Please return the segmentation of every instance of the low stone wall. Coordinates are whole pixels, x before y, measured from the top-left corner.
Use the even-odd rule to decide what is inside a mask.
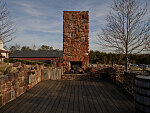
[[[89,73],[86,73],[82,74],[63,74],[62,76],[62,80],[86,80],[91,78],[91,75]]]
[[[134,88],[135,78],[137,74],[136,73],[128,72],[129,73],[125,73],[124,76],[123,85],[125,90],[132,95],[134,94]]]
[[[121,87],[126,90],[129,94],[133,95],[134,91],[134,84],[135,78],[137,74],[132,72],[129,72],[127,73],[123,71],[118,70],[113,68],[109,68],[107,74],[109,76],[107,76],[109,80],[113,81],[113,82]]]
[[[41,81],[50,79],[52,80],[61,79],[62,72],[62,68],[55,68],[49,67],[51,68],[46,68],[42,65],[27,65],[27,66],[23,64],[19,63],[17,65],[15,64],[7,69],[5,75],[1,75],[0,78],[0,107],[4,105],[10,101],[14,99],[24,93],[31,88]]]
[[[102,79],[107,79],[111,81],[124,89],[130,94],[133,95],[134,90],[134,86],[135,76],[138,74],[130,72],[126,73],[124,71],[124,67],[120,66],[111,66],[102,68],[101,69],[91,73],[90,75],[92,75],[94,77]]]

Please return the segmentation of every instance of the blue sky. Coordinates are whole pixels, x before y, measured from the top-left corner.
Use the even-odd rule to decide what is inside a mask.
[[[27,46],[38,45],[36,46],[47,45],[52,46],[56,49],[61,49],[62,51],[63,45],[63,11],[74,11],[78,10],[83,11],[89,11],[90,23],[90,29],[89,33],[90,43],[90,49],[95,50],[100,50],[99,45],[95,44],[97,36],[96,35],[102,30],[100,30],[106,23],[105,19],[110,9],[109,7],[112,1],[113,0],[6,0],[7,6],[10,12],[11,18],[13,19],[14,23],[16,26],[17,32],[15,33],[16,39],[11,42],[7,43],[7,46],[12,45],[16,43],[21,45],[21,46],[25,45]],[[150,0],[143,0],[146,1],[150,1]]]

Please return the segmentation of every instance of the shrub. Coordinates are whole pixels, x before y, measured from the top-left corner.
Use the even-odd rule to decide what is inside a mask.
[[[33,61],[20,59],[12,58],[8,58],[10,59],[4,59],[4,62],[8,63],[12,63],[19,62],[29,65],[33,65],[37,64],[42,65],[49,66],[51,65],[46,63]]]

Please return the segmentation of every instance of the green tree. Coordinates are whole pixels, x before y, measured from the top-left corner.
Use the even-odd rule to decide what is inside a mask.
[[[32,50],[29,46],[24,46],[20,49],[23,51]]]
[[[37,50],[53,50],[53,47],[51,46],[43,45]]]
[[[14,44],[16,45],[12,45],[9,49],[12,53],[13,52],[16,50],[20,50],[21,46],[18,44]]]

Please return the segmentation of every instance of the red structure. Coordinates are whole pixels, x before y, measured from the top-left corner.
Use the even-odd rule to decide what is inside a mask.
[[[64,73],[69,72],[74,67],[78,67],[76,66],[83,68],[89,65],[89,18],[88,11],[64,11],[63,14],[63,63]]]
[[[8,54],[11,52],[4,50],[0,50],[0,61],[2,61],[6,58],[8,58]]]
[[[28,51],[17,51],[19,50],[15,51],[11,54],[9,58],[13,58],[18,59],[28,60],[42,62],[50,64],[54,65],[52,64],[55,64],[57,66],[61,66],[62,62],[62,51],[55,51],[51,50],[51,51],[42,50],[36,51],[32,50]]]

